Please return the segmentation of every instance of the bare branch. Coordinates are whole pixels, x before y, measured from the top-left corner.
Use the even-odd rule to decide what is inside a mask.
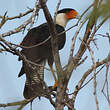
[[[105,77],[105,81],[102,88],[102,92],[105,97],[107,100],[107,101],[109,104],[110,105],[109,90],[108,78],[109,70],[110,63],[109,61],[106,65],[106,72]],[[106,92],[105,94],[104,90],[106,86]]]
[[[6,21],[5,16],[6,18],[7,10],[4,15],[3,17],[2,15],[2,19],[0,24],[0,28],[4,25]]]
[[[23,24],[12,30],[10,30],[10,31],[2,34],[0,34],[0,37],[6,37],[6,36],[9,36],[16,33],[21,32],[23,28],[25,28],[29,24],[32,22],[33,17],[35,17],[37,14],[40,8],[39,8],[40,5],[39,5],[39,1],[38,4],[36,4],[37,5],[36,8],[33,10],[33,13],[32,16],[26,21]],[[36,9],[36,10],[35,10]]]
[[[72,55],[73,53],[72,52],[74,49],[74,44],[75,44],[73,41],[72,51],[71,51],[69,59],[68,64],[66,71],[67,74],[68,72],[67,76],[68,74],[67,78],[69,79],[71,76],[72,72],[76,67],[76,66],[80,60],[82,56],[86,50],[87,48],[83,42],[82,42],[78,51],[74,57]],[[93,11],[96,9],[93,9],[93,10],[90,17],[89,18],[89,19],[86,29],[84,36],[83,41],[86,43],[88,39],[92,29],[96,21],[95,15],[96,16],[94,13],[97,11]],[[76,38],[78,34],[77,33],[76,31]]]
[[[73,105],[75,102],[76,97],[84,82],[87,77],[94,69],[94,65],[92,65],[83,75],[81,79],[76,86],[75,91],[74,91],[72,99],[73,99]],[[99,62],[96,62],[95,66],[96,64],[96,68],[97,68],[102,65],[110,61],[110,55],[108,55],[108,57],[103,60]]]
[[[58,2],[55,13],[54,14],[54,22],[56,25],[56,16],[61,3],[61,0],[58,0]]]
[[[80,30],[81,30],[82,27],[88,19],[88,17],[84,19],[85,20],[81,22],[73,37],[72,40],[72,44],[70,54],[70,58],[68,59],[72,59],[74,51],[76,39],[78,35]]]
[[[24,106],[30,102],[32,100],[23,100],[21,101],[15,102],[4,104],[0,104],[0,107],[7,107],[12,106],[16,106],[20,105],[20,107],[16,110],[21,110]]]
[[[34,8],[30,9],[27,11],[23,13],[20,13],[19,15],[11,17],[6,16],[5,19],[8,20],[13,20],[14,19],[23,17],[31,13],[31,11],[32,13],[34,9],[32,9]],[[3,19],[3,16],[0,16],[1,19]]]
[[[57,42],[56,37],[56,32],[55,25],[51,16],[47,7],[45,3],[45,0],[40,0],[41,5],[43,9],[45,16],[46,19],[49,26],[50,36],[52,36],[51,41],[52,46],[52,50],[54,57],[55,64],[57,72],[58,73],[60,73],[60,76],[63,72],[63,70],[61,64],[59,55]]]
[[[64,91],[66,90],[66,86],[67,85],[63,86],[63,82],[64,76],[63,71],[60,60],[58,48],[56,36],[57,36],[54,22],[53,21],[48,9],[45,3],[45,0],[40,0],[40,2],[44,12],[46,20],[47,20],[49,28],[50,36],[52,36],[51,39],[52,50],[54,57],[55,64],[58,77],[58,85],[57,89],[56,104],[56,110],[62,110],[64,105],[63,106],[62,101],[64,97]],[[63,91],[62,89],[63,87]]]
[[[90,78],[86,83],[81,86],[81,88],[85,87],[92,79],[93,81],[94,76]],[[96,73],[95,75],[97,75],[105,66],[104,64]]]
[[[33,18],[32,16],[30,27],[28,30],[30,30],[32,27],[34,23],[35,19],[38,14],[38,10],[40,9],[39,1],[37,0],[36,1],[35,6],[32,14]]]

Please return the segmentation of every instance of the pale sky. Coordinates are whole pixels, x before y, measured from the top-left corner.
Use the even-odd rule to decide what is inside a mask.
[[[17,61],[18,57],[15,56],[9,53],[4,52],[6,53],[0,54],[0,103],[5,103],[17,101],[24,99],[23,96],[23,92],[25,80],[25,75],[19,78],[17,76],[20,70],[21,66],[21,62]],[[8,9],[8,16],[13,16],[17,15],[21,12],[25,12],[27,8],[28,7],[33,8],[35,1],[36,0],[0,0],[0,15],[3,15]],[[77,97],[75,105],[76,110],[96,110],[95,100],[94,98],[93,91],[94,93],[93,86],[93,81],[91,81],[89,85],[80,91]],[[92,5],[93,0],[62,0],[61,4],[60,9],[65,8],[73,8],[79,12],[80,15],[91,3]],[[82,65],[75,70],[72,75],[68,88],[70,89],[70,93],[74,90],[75,86],[80,79],[81,77],[87,69],[88,68],[89,68],[92,63],[90,57],[89,57],[87,62]],[[101,46],[98,51],[92,43],[93,51],[95,51],[94,55],[96,55],[96,62],[98,59],[100,60],[106,57],[109,50],[108,45],[109,47],[108,39],[99,37],[101,38],[99,40],[98,36],[97,44],[99,48]],[[98,94],[98,98],[100,109],[101,110],[110,110],[110,108],[104,96],[102,95],[101,90],[104,81],[105,71],[102,71],[98,76],[97,80],[98,86],[98,91],[97,89]],[[67,63],[71,45],[71,40],[74,34],[77,27],[74,28],[67,32],[67,38],[66,43],[64,49],[60,51],[62,65],[64,65]],[[33,103],[33,110],[54,110],[54,109],[51,105],[46,99],[42,98],[41,99],[41,100],[36,99]],[[27,18],[27,17],[22,18],[24,19],[19,19],[11,21],[6,23],[0,31],[0,34],[9,30],[13,29],[17,26],[23,23]],[[6,38],[7,40],[17,44],[22,41],[27,32],[26,30],[24,34],[21,33],[10,36]],[[56,8],[57,0],[48,0],[48,7],[53,17],[54,12]],[[46,81],[48,85],[53,85],[54,81],[51,73],[47,71],[45,71],[45,81]],[[33,25],[36,26],[45,22],[45,18],[42,12],[40,9],[38,21]],[[102,33],[105,34],[106,32],[110,32],[109,27],[110,23],[106,23],[101,29],[98,33]],[[72,21],[68,23],[66,29],[75,24],[77,20],[72,20]],[[0,108],[0,110],[16,110],[16,107],[9,107],[7,108]],[[79,35],[80,39],[83,36],[85,29],[86,24],[82,29]],[[22,110],[29,110],[29,105],[28,105]],[[78,47],[81,42],[82,41],[78,40],[77,39],[77,45]],[[88,51],[84,54],[86,55],[84,56],[89,55]]]

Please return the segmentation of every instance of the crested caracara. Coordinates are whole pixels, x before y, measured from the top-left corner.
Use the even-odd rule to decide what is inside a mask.
[[[49,66],[51,70],[55,80],[55,82],[57,82],[56,77],[53,70],[52,66],[54,61],[54,58],[52,52],[51,41],[50,39],[43,43],[42,42],[49,38],[50,35],[48,25],[49,24],[45,23],[37,27],[31,29],[24,38],[21,44],[23,46],[28,47],[30,48],[22,48],[21,52],[28,60],[37,64],[35,67],[35,65],[24,63],[26,62],[22,62],[22,67],[20,72],[18,76],[19,77],[25,73],[26,75],[26,81],[24,89],[24,93],[23,93],[25,98],[28,99],[38,96],[42,96],[41,95],[43,92],[43,87],[42,80],[44,80],[44,67],[47,60],[49,65]],[[79,18],[78,12],[73,9],[69,8],[67,8],[57,11],[56,22],[55,26],[57,34],[61,33],[61,32],[65,31],[65,28],[68,21],[72,19]],[[60,34],[62,35],[57,36],[58,50],[60,50],[64,47],[66,39],[66,33]],[[38,46],[33,46],[36,45],[39,44]],[[30,65],[32,66],[30,68],[29,64]]]

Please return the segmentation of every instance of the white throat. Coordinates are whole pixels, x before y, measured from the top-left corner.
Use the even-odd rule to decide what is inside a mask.
[[[68,21],[65,16],[65,13],[59,13],[56,17],[56,24],[58,24],[64,27],[66,27],[66,25]]]

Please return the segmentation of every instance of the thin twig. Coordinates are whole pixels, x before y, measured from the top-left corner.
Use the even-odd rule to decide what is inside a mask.
[[[92,79],[93,81],[94,76],[92,76],[86,83],[82,85],[80,89],[84,88]],[[105,66],[104,64],[96,73],[95,75],[97,75]]]
[[[74,35],[72,39],[72,43],[70,53],[70,57],[74,57],[73,56],[75,45],[76,39],[78,35],[80,30],[81,30],[82,27],[88,19],[88,17],[86,17],[80,24]]]
[[[26,21],[21,25],[14,29],[2,34],[0,34],[0,37],[4,37],[9,36],[16,33],[23,31],[21,30],[23,29],[29,24],[32,22],[32,17],[33,19],[34,15],[33,13],[32,16]],[[40,8],[38,7],[37,7],[36,12],[37,14]],[[40,5],[39,3],[38,6]],[[34,11],[34,10],[33,9],[33,11]]]
[[[69,108],[72,110],[76,110],[72,107],[71,108],[71,104],[70,106],[67,102],[65,103],[68,107]]]
[[[0,24],[0,28],[4,25],[6,21],[6,18],[7,10],[4,15],[3,17],[2,15],[2,19]]]
[[[96,65],[95,60],[93,54],[93,53],[90,47],[88,45],[89,49],[88,47],[91,57],[94,67],[94,95],[96,104],[97,110],[99,110],[99,106],[97,96],[97,88],[96,90],[97,86],[96,75],[96,67],[95,63]]]
[[[6,50],[1,48],[0,51],[0,53],[7,51]]]
[[[23,100],[21,101],[15,102],[4,104],[0,104],[0,107],[3,107],[14,106],[25,104],[29,103],[31,101],[29,100]]]
[[[20,13],[19,15],[11,17],[6,16],[6,18],[4,19],[9,20],[13,20],[14,19],[23,17],[27,15],[32,12],[33,12],[34,9],[32,8],[33,9],[30,8],[29,10],[23,13]],[[3,17],[4,16],[0,16],[1,20]]]
[[[97,85],[96,78],[96,66],[95,59],[93,55],[93,52],[89,45],[91,43],[89,42],[93,40],[94,39],[90,37],[87,42],[87,43],[86,45],[84,41],[82,41],[87,48],[88,48],[92,61],[92,62],[94,66],[94,71],[93,69],[94,73],[94,95],[96,104],[97,110],[99,110],[99,108],[97,96],[96,89]],[[95,27],[94,30],[96,29]],[[81,39],[80,38],[80,40],[81,40]]]
[[[0,44],[5,50],[15,55],[15,54],[20,57],[23,57],[20,59],[25,59],[25,61],[33,65],[42,67],[42,65],[35,63],[25,58],[24,57],[19,50],[16,50],[16,48],[12,47],[12,45],[8,42],[2,38],[0,36],[0,40],[4,43],[6,44],[4,45],[6,45],[10,48],[8,48],[1,43]],[[45,67],[44,67],[46,70],[51,71],[49,68]],[[54,72],[56,72],[55,69]]]
[[[61,3],[61,0],[58,0],[58,2],[55,13],[54,14],[54,20],[53,20],[56,25],[56,16]]]
[[[81,30],[82,27],[88,19],[90,17],[88,16],[82,21],[81,21],[80,25],[76,31],[72,39],[72,44],[70,53],[70,57],[72,57],[74,52],[75,45],[76,39],[78,35],[80,30]],[[76,24],[77,26],[79,22],[84,15],[93,5],[92,3],[82,14],[80,17],[80,18]],[[73,27],[69,28],[68,30],[72,28]]]
[[[80,90],[85,80],[88,76],[94,69],[94,65],[92,65],[83,75],[82,77],[76,86],[75,90],[72,97],[73,101],[73,105],[75,102],[76,97]],[[106,58],[103,60],[99,62],[96,62],[95,66],[96,64],[96,68],[97,68],[106,63],[110,61],[110,55],[108,55],[107,58]]]
[[[34,9],[32,15],[34,17],[32,17],[30,26],[28,30],[29,31],[32,27],[34,23],[35,19],[38,14],[37,12],[38,8],[40,8],[39,2],[40,1],[36,0]]]
[[[105,97],[107,100],[107,101],[109,104],[110,105],[109,90],[108,79],[109,69],[110,63],[109,61],[106,65],[106,69],[105,80],[102,88],[102,92]],[[106,92],[105,94],[104,90],[106,86]]]

